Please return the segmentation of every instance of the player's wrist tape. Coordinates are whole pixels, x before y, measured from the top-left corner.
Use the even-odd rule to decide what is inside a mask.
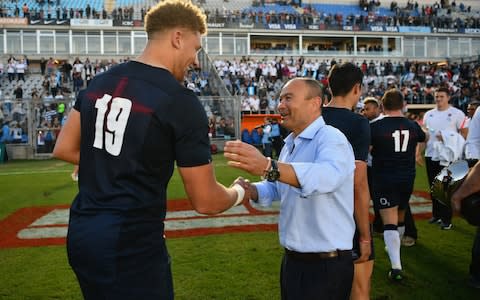
[[[242,203],[243,199],[245,195],[245,190],[242,186],[237,183],[232,186],[232,188],[236,190],[237,194],[237,198],[233,206],[236,206]]]
[[[371,243],[371,240],[369,239],[360,239],[360,243]]]

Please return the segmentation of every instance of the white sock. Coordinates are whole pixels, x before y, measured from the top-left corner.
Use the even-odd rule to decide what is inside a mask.
[[[384,241],[388,249],[388,253],[391,263],[392,269],[402,269],[400,257],[400,241],[399,232],[396,230],[385,230],[384,233]]]
[[[403,237],[405,232],[405,226],[399,226],[397,229],[399,233],[400,240],[402,240]]]

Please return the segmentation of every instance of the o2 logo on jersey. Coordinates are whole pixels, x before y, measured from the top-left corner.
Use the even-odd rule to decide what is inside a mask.
[[[97,99],[95,106],[97,109],[97,114],[95,126],[95,137],[93,147],[100,149],[104,149],[112,155],[117,156],[120,154],[123,143],[124,134],[130,114],[132,105],[132,102],[128,99],[120,97],[116,97],[112,99],[111,95],[106,94],[101,98]],[[108,110],[108,106],[111,101],[110,110]]]

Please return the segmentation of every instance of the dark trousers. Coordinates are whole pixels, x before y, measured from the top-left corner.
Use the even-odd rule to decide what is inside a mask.
[[[430,193],[432,201],[432,214],[434,218],[441,219],[445,224],[450,224],[452,219],[452,212],[451,208],[446,206],[442,204],[436,199],[434,199],[432,193]],[[440,165],[438,161],[432,161],[431,157],[426,157],[426,168],[428,179],[430,185],[433,183],[434,179],[440,172],[444,167]]]
[[[470,276],[477,281],[480,281],[480,227],[477,227],[477,229],[472,249],[472,253],[470,267]]]
[[[293,258],[285,254],[282,260],[280,281],[281,287],[281,300],[293,300],[330,299],[334,300],[349,299],[352,285],[354,268],[351,255],[317,260],[301,260]]]

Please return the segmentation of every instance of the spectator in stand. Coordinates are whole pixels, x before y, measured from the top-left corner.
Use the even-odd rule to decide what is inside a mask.
[[[249,99],[244,97],[241,101],[241,110],[243,114],[249,114],[251,113],[251,109],[249,101]]]
[[[268,117],[264,119],[264,124],[261,126],[262,130],[262,140],[263,155],[266,157],[272,157],[272,146],[271,133],[272,129],[270,117],[269,119]]]
[[[257,95],[255,94],[254,94],[250,96],[248,101],[250,108],[253,113],[259,113],[260,107],[260,101]]]
[[[47,62],[43,56],[40,60],[40,67],[41,75],[44,76],[45,74],[45,73]]]
[[[52,73],[53,73],[56,66],[55,63],[55,61],[51,56],[48,61],[46,63],[46,72],[49,77]]]
[[[75,94],[77,94],[84,86],[84,82],[82,78],[81,73],[74,73],[73,78],[73,86]]]
[[[30,18],[29,5],[28,7],[27,3],[24,3],[22,7],[22,10],[24,18],[30,19],[28,18]]]
[[[72,81],[72,78],[71,73],[73,68],[68,59],[64,61],[63,62],[61,68],[61,69],[63,73],[63,83],[67,83]]]
[[[12,139],[10,132],[10,127],[8,122],[6,121],[4,121],[2,128],[2,133],[0,136],[0,143],[5,143],[3,144],[9,143],[13,140]]]
[[[23,98],[23,89],[21,85],[18,85],[14,91],[13,92],[14,96],[15,94],[15,99],[17,99],[22,100]]]
[[[16,66],[16,62],[14,58],[10,58],[8,63],[7,66],[7,70],[8,78],[9,82],[13,82],[11,81],[15,80],[15,75],[16,71],[15,66]]]
[[[24,59],[19,59],[21,60],[17,63],[16,63],[15,67],[17,75],[17,81],[23,80],[21,81],[25,82],[25,76],[24,76],[27,69],[27,65]]]

